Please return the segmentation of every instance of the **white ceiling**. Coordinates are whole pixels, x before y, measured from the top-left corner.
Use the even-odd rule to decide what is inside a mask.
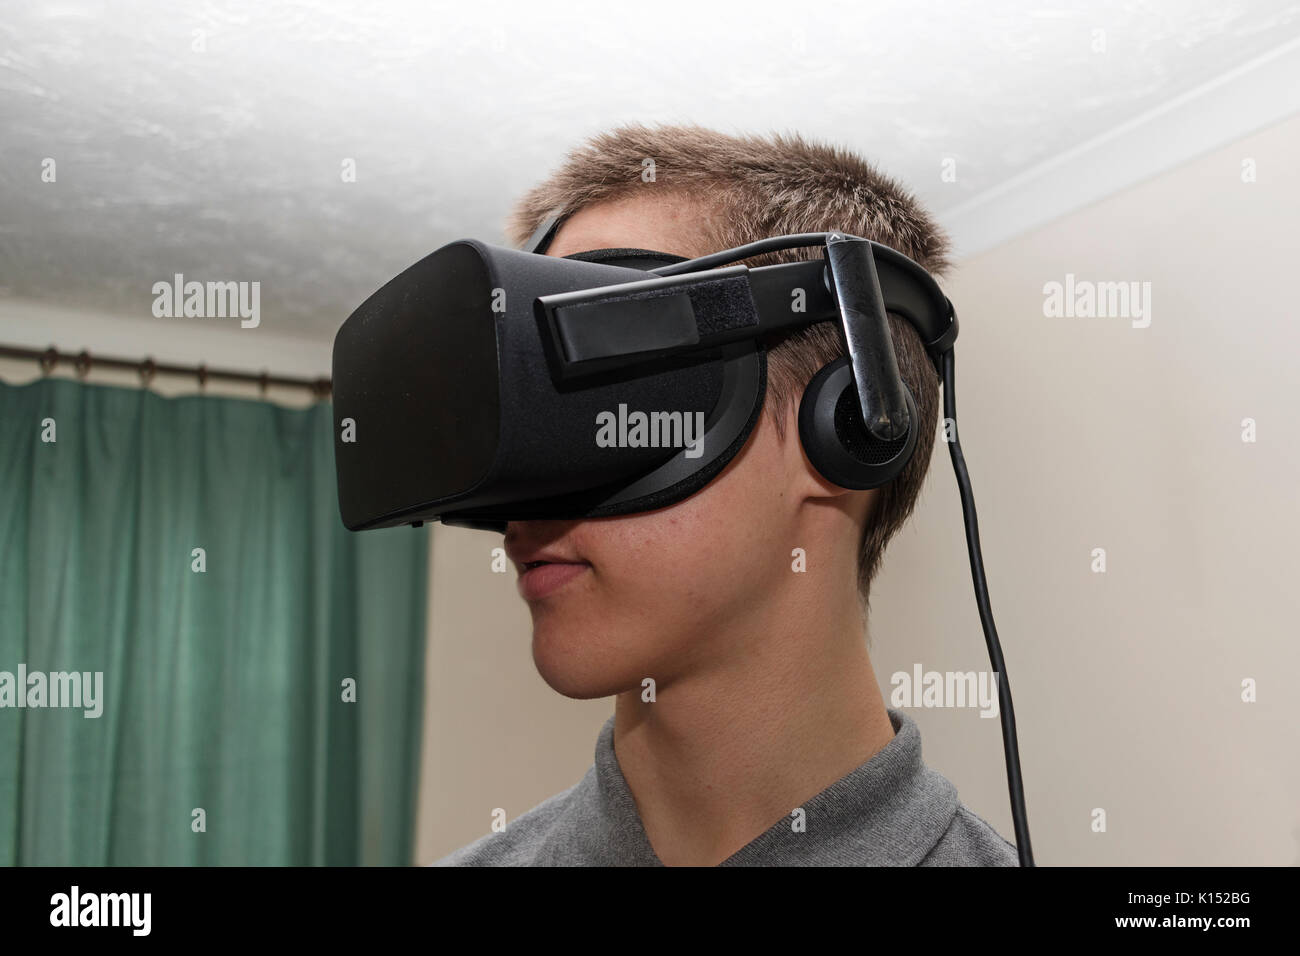
[[[1140,176],[1144,149],[1115,135],[1164,116],[1148,145],[1166,166],[1289,107],[1300,86],[1270,75],[1262,93],[1197,112],[1198,97],[1264,65],[1290,71],[1300,39],[1300,3],[1282,1],[1109,3],[771,2],[541,3],[295,0],[52,2],[9,3],[0,26],[0,296],[149,320],[153,283],[181,272],[188,278],[261,281],[262,327],[271,333],[326,339],[358,303],[394,273],[446,241],[468,235],[498,242],[507,205],[584,136],[622,122],[692,121],[734,132],[792,130],[855,148],[912,186],[971,252]],[[1091,180],[1078,169],[1114,168],[1127,153],[1125,172]],[[942,182],[939,167],[947,156],[957,160],[957,182]],[[347,157],[356,160],[357,182],[343,183],[339,170]],[[57,161],[57,182],[40,182],[45,157]],[[1105,52],[1094,51],[1095,30],[1104,31]]]

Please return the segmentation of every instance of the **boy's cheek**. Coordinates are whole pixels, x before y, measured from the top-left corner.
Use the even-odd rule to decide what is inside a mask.
[[[645,614],[658,613],[666,627],[676,620],[684,606],[693,618],[746,601],[747,592],[762,586],[775,544],[786,521],[770,483],[756,474],[758,462],[749,461],[747,470],[729,473],[689,498],[658,511],[582,522],[572,530],[581,554],[594,565],[588,592],[580,595],[592,610],[608,602],[614,608]]]
[[[592,558],[596,570],[593,581],[600,593],[638,602],[643,605],[659,603],[659,599],[669,598],[681,601],[697,597],[695,585],[703,583],[717,570],[719,542],[680,533],[663,535],[642,535],[603,544],[599,555]]]

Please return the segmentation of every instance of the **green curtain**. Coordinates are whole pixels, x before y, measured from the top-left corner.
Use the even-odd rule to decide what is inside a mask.
[[[409,527],[353,535],[342,527],[337,507],[330,406],[290,409],[255,401],[195,396],[167,400],[151,392],[46,379],[19,388],[0,383],[0,810],[0,865],[397,865],[411,862],[418,775],[428,534]],[[88,707],[51,707],[56,680],[66,701],[88,703],[98,672],[102,672],[101,716],[86,716]],[[5,695],[5,673],[28,705],[43,682],[45,706],[19,706]],[[91,674],[79,698],[69,676],[35,681],[33,674]],[[27,672],[27,687],[17,687],[20,664]]]

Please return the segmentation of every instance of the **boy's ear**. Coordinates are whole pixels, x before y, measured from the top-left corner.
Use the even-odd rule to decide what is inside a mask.
[[[759,427],[771,428],[779,442],[784,465],[787,493],[798,502],[818,502],[823,505],[830,505],[864,522],[870,518],[879,496],[879,489],[867,490],[853,490],[842,487],[824,477],[808,458],[801,439],[798,418],[798,403],[791,403],[784,413],[784,431],[775,429],[775,422],[767,415]]]
[[[839,486],[824,478],[808,458],[800,436],[798,403],[791,402],[784,411],[784,431],[780,432],[787,469],[787,474],[791,476],[789,484],[791,492],[802,498],[814,498],[827,499],[860,493]]]

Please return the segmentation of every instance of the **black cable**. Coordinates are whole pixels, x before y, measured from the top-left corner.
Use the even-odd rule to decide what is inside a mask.
[[[958,439],[956,422],[953,349],[948,349],[942,359],[944,418],[953,423],[952,439],[948,444],[961,498],[972,577],[979,614],[986,641],[991,666],[998,679],[999,705],[1008,783],[1016,841],[1021,867],[1034,867],[1023,789],[1014,714],[1010,686],[991,608],[980,545],[975,505],[967,469]]]
[[[653,275],[670,276],[690,272],[708,270],[766,253],[796,248],[825,245],[829,232],[795,234],[772,237],[700,257],[650,270]],[[838,233],[847,238],[857,238],[844,233]]]

